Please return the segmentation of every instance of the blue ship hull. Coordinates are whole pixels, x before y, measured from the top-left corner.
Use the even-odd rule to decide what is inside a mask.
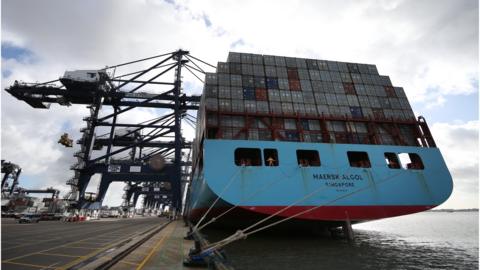
[[[240,225],[246,221],[256,221],[263,216],[275,214],[278,218],[291,217],[298,221],[329,222],[333,224],[348,220],[354,223],[408,214],[428,210],[445,202],[452,192],[453,184],[451,176],[438,148],[385,145],[311,143],[276,141],[228,140],[205,140],[203,144],[203,166],[195,166],[188,206],[188,215],[193,222],[197,222],[212,205],[208,218],[215,217],[229,210],[228,215],[223,216],[217,221]],[[279,166],[239,166],[235,164],[234,152],[238,148],[277,149]],[[425,169],[392,169],[387,166],[385,159],[385,152],[396,153],[414,153],[420,156]],[[317,167],[303,167],[298,165],[296,154],[298,149],[305,150],[317,150],[320,156],[321,165]],[[347,157],[347,151],[363,151],[368,153],[371,168],[352,167]]]

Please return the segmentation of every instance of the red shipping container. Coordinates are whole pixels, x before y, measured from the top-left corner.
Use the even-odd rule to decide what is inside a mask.
[[[385,91],[388,97],[397,97],[395,91],[393,87],[389,86],[384,86]]]
[[[301,91],[300,81],[298,80],[289,80],[289,87],[291,91]]]
[[[343,86],[346,94],[356,95],[356,93],[353,83],[343,83]]]
[[[268,101],[267,93],[267,89],[263,88],[256,88],[255,91],[255,96],[257,101]]]
[[[385,118],[384,114],[382,109],[372,109],[373,114],[375,119],[381,119]]]
[[[272,127],[278,129],[283,129],[284,121],[284,119],[282,118],[273,118],[272,121]]]
[[[287,68],[288,79],[291,80],[299,80],[299,76],[298,73],[297,68]]]

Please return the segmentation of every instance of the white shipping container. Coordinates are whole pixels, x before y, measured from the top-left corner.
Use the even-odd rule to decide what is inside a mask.
[[[282,112],[285,114],[292,114],[293,112],[293,107],[292,103],[287,102],[283,102],[281,103],[282,107]]]
[[[318,115],[317,108],[316,110],[316,105],[314,104],[304,104],[305,108],[305,113],[308,115]]]
[[[306,104],[315,104],[315,102],[314,93],[312,92],[303,92],[303,99]]]
[[[270,112],[277,114],[281,114],[282,112],[282,107],[280,102],[270,102],[269,104]]]
[[[347,95],[348,105],[351,106],[360,106],[358,99],[356,95]]]
[[[229,99],[219,99],[218,102],[219,110],[222,111],[230,112],[231,110],[231,100]]]
[[[310,78],[309,73],[307,69],[300,69],[299,67],[298,71],[299,79],[302,80],[310,80]]]
[[[245,100],[244,103],[245,111],[247,112],[251,112],[255,113],[257,110],[256,105],[256,101],[254,100]]]
[[[231,91],[230,87],[226,86],[219,86],[219,95],[218,93],[219,98],[228,99],[232,98],[231,97]]]
[[[286,65],[285,58],[281,56],[276,56],[274,57],[275,59],[275,65],[277,66],[281,66],[285,67]]]
[[[322,130],[320,128],[320,124],[318,120],[308,120],[310,130],[313,131],[318,131]]]
[[[330,74],[331,80],[334,82],[342,82],[342,81],[341,77],[340,72],[336,71],[331,71]]]
[[[404,89],[401,87],[394,87],[394,90],[397,97],[402,98],[406,98],[406,95]]]
[[[241,54],[236,52],[229,52],[229,54],[227,60],[228,62],[232,62],[239,63],[241,62]]]
[[[279,91],[280,93],[280,100],[283,102],[292,102],[291,93],[291,91]]]
[[[215,73],[206,73],[205,76],[205,82],[206,84],[215,85],[217,84],[217,74]]]
[[[229,88],[231,89],[231,98],[234,99],[242,99],[243,101],[243,89],[240,87],[233,87]]]
[[[352,81],[352,80],[349,73],[343,72],[340,73],[340,74],[342,81],[343,82],[347,83],[351,83]]]
[[[344,83],[333,83],[333,88],[332,88],[334,93],[343,94],[345,94],[345,90],[343,84]],[[327,92],[329,92],[328,90]]]
[[[327,93],[325,95],[327,103],[330,106],[337,106],[338,104],[338,100],[337,102],[336,96],[335,94]]]
[[[277,66],[276,69],[277,76],[280,78],[288,78],[288,75],[286,67],[282,66]]]
[[[300,115],[304,115],[305,113],[305,105],[302,103],[293,103],[293,106],[294,112]]]
[[[263,66],[263,56],[261,55],[256,54],[252,54],[251,56],[252,58],[252,62],[254,65],[258,65]]]
[[[253,65],[249,64],[246,64],[242,63],[242,74],[245,75],[254,75],[253,70]]]
[[[295,130],[297,129],[297,127],[295,119],[284,119],[284,129],[288,129]]]
[[[326,116],[331,114],[330,109],[329,111],[329,106],[325,105],[317,105],[317,110],[319,115],[324,115]]]
[[[301,68],[306,69],[307,67],[307,65],[305,59],[301,58],[296,58],[296,64],[298,68]]]
[[[275,66],[275,57],[270,55],[264,55],[263,57],[264,65],[269,66]]]
[[[262,65],[253,65],[253,74],[256,76],[265,76],[264,66]]]
[[[321,80],[320,73],[318,70],[309,70],[309,73],[311,80]]]
[[[348,99],[347,101],[347,96],[344,94],[336,94],[336,98],[338,103],[338,105],[344,106],[348,106],[349,104]]]
[[[302,92],[298,91],[293,91],[289,92],[291,93],[292,102],[297,103],[304,103],[303,96]]]
[[[229,64],[227,63],[222,62],[218,62],[217,65],[217,73],[227,73],[231,72],[229,70]]]
[[[289,84],[288,79],[284,78],[278,78],[278,88],[281,90],[289,90]]]
[[[262,113],[267,113],[269,112],[269,108],[268,103],[267,101],[257,101],[257,105],[256,103],[257,108],[257,112]]]
[[[230,82],[231,86],[243,87],[242,86],[242,77],[241,75],[231,74],[230,77]]]
[[[244,112],[245,110],[244,105],[244,101],[242,100],[232,100],[232,111],[235,112]]]
[[[206,97],[205,102],[206,109],[211,110],[218,110],[218,99],[214,98],[207,98]]]
[[[247,53],[242,53],[241,56],[241,62],[244,63],[248,64],[252,64],[252,55]]]
[[[323,60],[317,60],[317,65],[320,71],[321,70],[328,70],[328,65],[327,61]]]
[[[292,57],[285,57],[286,66],[289,67],[297,67],[296,63],[296,59]]]
[[[327,105],[327,101],[324,93],[315,93],[314,95],[316,104],[319,105]]]
[[[265,75],[268,77],[277,77],[276,68],[275,66],[265,66]]]

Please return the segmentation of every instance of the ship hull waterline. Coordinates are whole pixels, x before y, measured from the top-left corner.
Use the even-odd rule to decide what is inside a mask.
[[[431,209],[443,203],[450,195],[453,188],[453,182],[438,148],[429,148],[398,146],[306,143],[289,142],[206,140],[204,144],[204,167],[195,174],[192,183],[188,217],[194,224],[212,207],[203,222],[222,215],[215,222],[215,226],[236,227],[248,226],[270,215],[276,216],[263,224],[286,218],[294,217],[286,223],[290,226],[301,224],[323,225],[329,227],[341,226],[346,220],[356,223],[415,213]],[[232,153],[239,147],[278,149],[280,163],[279,167],[254,167],[236,166]],[[384,152],[403,153],[415,153],[420,155],[425,165],[423,170],[390,169],[385,165]],[[321,153],[322,164],[318,167],[299,167],[294,153],[296,149],[315,149]],[[372,164],[371,168],[351,168],[345,158],[346,151],[368,151]]]

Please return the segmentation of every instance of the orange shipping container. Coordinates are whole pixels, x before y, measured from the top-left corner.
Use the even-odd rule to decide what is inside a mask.
[[[291,91],[299,91],[301,90],[300,81],[298,80],[289,80],[289,87]]]
[[[256,88],[255,91],[255,96],[257,101],[268,101],[267,93],[267,89],[263,88]]]
[[[288,68],[287,71],[288,75],[288,79],[291,80],[299,80],[299,77],[298,72],[296,68]]]

